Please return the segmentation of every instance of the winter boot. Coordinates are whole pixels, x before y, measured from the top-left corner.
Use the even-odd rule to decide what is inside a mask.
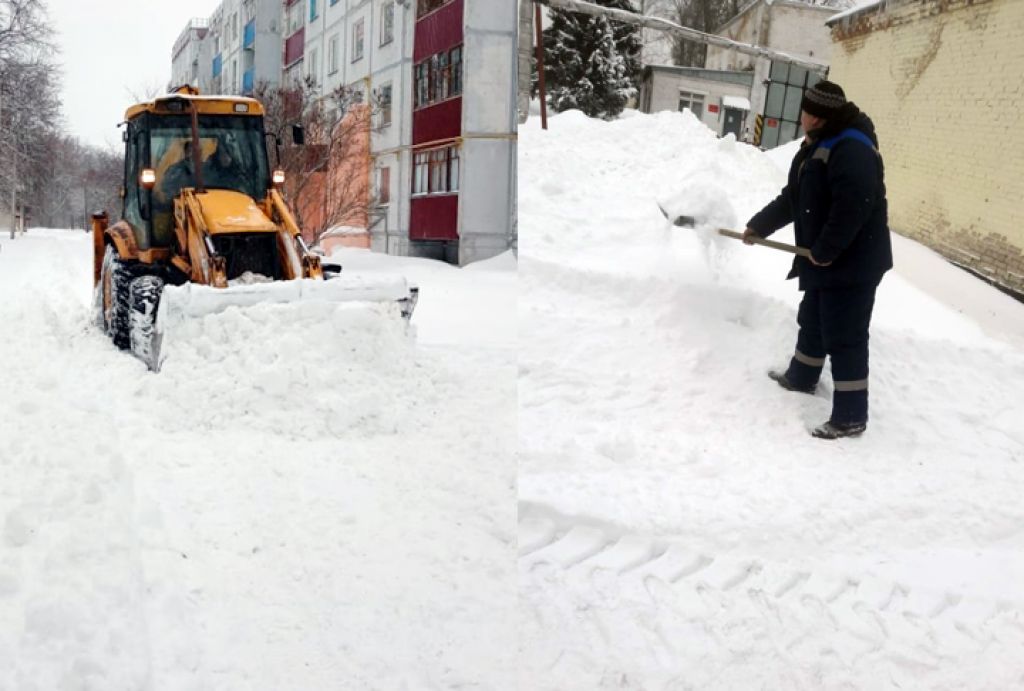
[[[787,390],[807,394],[814,394],[816,389],[816,384],[805,388],[795,386],[787,377],[785,373],[774,370],[770,370],[767,375],[782,387]]]
[[[817,438],[831,440],[846,437],[860,436],[866,429],[866,422],[850,422],[844,423],[834,422],[830,420],[814,429],[811,435]]]

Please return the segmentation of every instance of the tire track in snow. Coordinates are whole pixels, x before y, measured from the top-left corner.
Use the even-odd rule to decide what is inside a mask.
[[[523,503],[520,507],[520,575],[525,646],[524,668],[533,668],[532,646],[554,646],[540,678],[557,679],[557,670],[569,660],[587,659],[594,668],[644,670],[643,679],[692,682],[705,672],[675,675],[699,661],[712,680],[714,669],[769,653],[797,665],[832,664],[865,681],[888,669],[897,677],[910,673],[920,679],[944,669],[947,681],[949,665],[965,670],[989,658],[1016,659],[1013,650],[1024,643],[1024,614],[1019,603],[996,601],[983,592],[940,589],[868,574],[837,571],[825,565],[784,563],[749,555],[705,553],[675,539],[637,536],[596,521],[562,515],[542,505]],[[1015,663],[1013,675],[1024,674],[1024,663]]]

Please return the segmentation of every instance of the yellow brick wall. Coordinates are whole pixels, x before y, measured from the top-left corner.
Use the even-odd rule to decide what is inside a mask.
[[[892,229],[921,241],[945,255],[1018,292],[1024,292],[1024,0],[889,0],[881,11],[875,10],[834,25],[831,79],[842,86],[847,95],[875,121],[885,162]]]

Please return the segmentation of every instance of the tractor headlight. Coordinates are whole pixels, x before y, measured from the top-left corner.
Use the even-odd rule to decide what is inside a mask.
[[[156,174],[154,170],[149,168],[141,170],[140,177],[140,185],[146,189],[151,189],[155,186],[156,180]]]
[[[284,184],[285,180],[285,174],[283,170],[279,169],[275,169],[272,174],[272,181],[275,186],[279,186]]]

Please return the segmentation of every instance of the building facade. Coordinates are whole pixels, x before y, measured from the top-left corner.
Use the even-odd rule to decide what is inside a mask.
[[[840,11],[835,8],[809,4],[800,0],[753,0],[733,18],[714,33],[733,40],[821,61],[822,69],[816,72],[782,62],[709,45],[705,65],[707,69],[752,72],[752,87],[748,97],[752,105],[742,128],[751,130],[754,142],[765,148],[771,148],[802,136],[799,127],[799,105],[804,90],[825,76],[832,49],[832,42],[826,21]]]
[[[181,85],[187,84],[198,87],[200,83],[200,72],[202,45],[208,31],[209,22],[207,18],[192,18],[178,37],[172,49],[172,74],[168,90]]]
[[[649,65],[644,68],[640,90],[640,111],[650,113],[666,110],[689,110],[701,121],[721,137],[731,133],[739,140],[750,140],[751,133],[743,128],[751,108],[749,98],[754,74],[749,71],[731,71],[659,65]]]
[[[302,27],[289,20],[285,52],[285,80],[311,78],[325,95],[341,85],[361,91],[374,112],[370,138],[369,175],[374,201],[368,229],[371,248],[387,253],[431,257],[462,264],[493,256],[510,248],[515,229],[516,35],[516,6],[501,0],[333,0],[292,0],[285,5],[290,17],[305,16]]]
[[[280,0],[225,0],[206,18],[191,19],[179,36],[172,51],[172,78],[169,88],[183,84],[189,84],[199,88],[202,93],[224,93],[250,95],[258,84],[276,85],[280,82],[282,62],[281,31],[282,14]]]
[[[309,80],[324,97],[342,86],[359,93],[372,112],[368,153],[343,167],[346,175],[365,176],[373,200],[365,234],[372,249],[393,254],[434,257],[461,264],[491,257],[511,247],[515,236],[517,40],[517,5],[501,0],[225,0],[207,21],[203,38],[191,22],[175,47],[183,70],[198,62],[200,90],[248,94],[261,77],[261,30],[267,28],[266,44],[276,46],[276,72],[283,85]],[[347,228],[331,235],[351,241],[357,232]]]
[[[891,225],[896,231],[920,241],[954,261],[1019,294],[1024,293],[1024,212],[1019,201],[1024,195],[1024,96],[1020,76],[1024,68],[1024,42],[1020,41],[1024,18],[1024,3],[1014,0],[889,0],[841,15],[831,22],[833,48],[831,77],[843,86],[848,96],[867,112],[875,122],[885,160]]]

